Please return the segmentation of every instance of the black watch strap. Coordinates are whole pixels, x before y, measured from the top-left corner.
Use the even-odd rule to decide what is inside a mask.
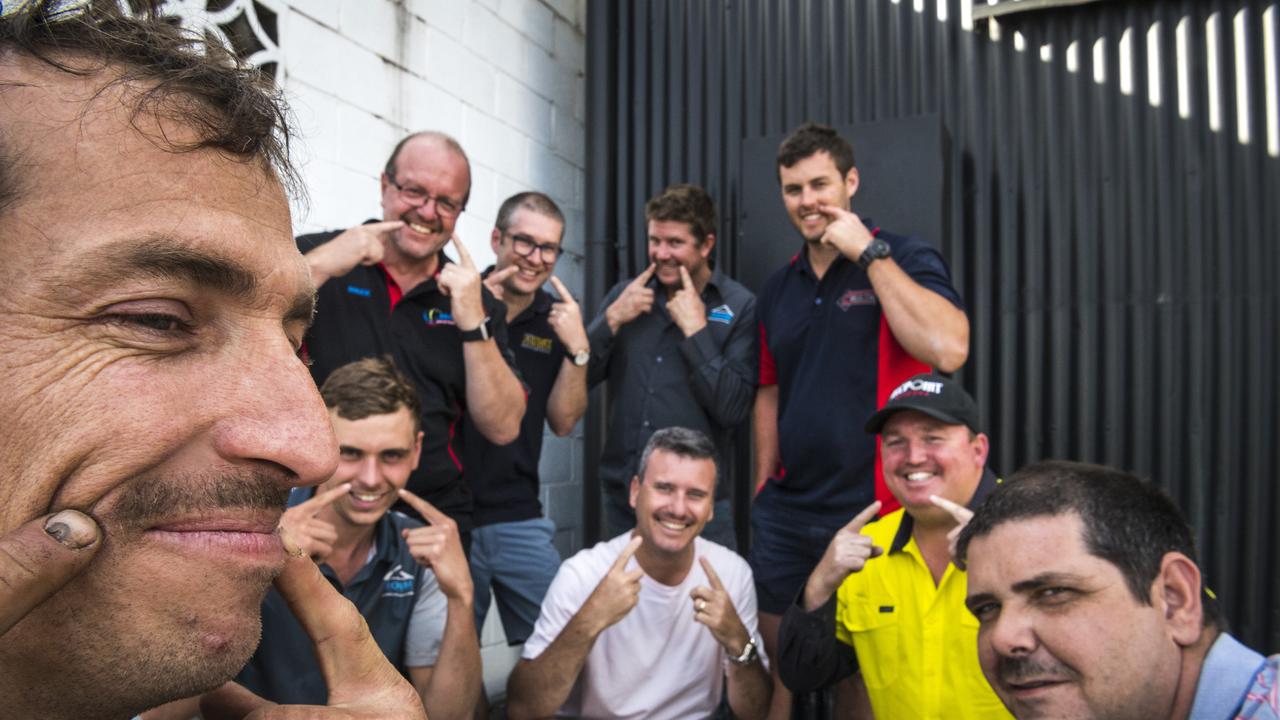
[[[875,236],[858,259],[858,265],[865,270],[873,261],[891,256],[891,248],[887,242]]]
[[[480,341],[485,341],[491,338],[489,324],[490,326],[490,318],[486,316],[479,326],[474,329],[467,331],[460,331],[460,337],[463,342]]]

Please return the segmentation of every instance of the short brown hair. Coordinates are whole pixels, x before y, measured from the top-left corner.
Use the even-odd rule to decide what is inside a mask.
[[[851,169],[855,167],[855,159],[852,145],[838,134],[833,127],[808,121],[791,133],[780,145],[777,157],[778,168],[790,168],[800,161],[820,152],[827,152],[834,162],[842,177],[847,175]]]
[[[402,408],[408,409],[413,419],[415,432],[420,428],[421,403],[413,383],[398,369],[390,356],[367,358],[346,364],[333,371],[326,380],[319,391],[327,407],[338,412],[339,417],[349,420],[360,420],[371,416],[391,414]]]
[[[707,236],[716,234],[716,210],[713,200],[703,188],[689,184],[673,184],[649,200],[645,207],[646,221],[670,221],[683,222],[688,224],[699,245],[703,244]]]
[[[158,0],[129,0],[129,6],[140,18],[123,13],[117,0],[95,0],[82,5],[58,0],[30,0],[0,15],[0,60],[19,55],[33,58],[59,71],[82,77],[103,73],[106,85],[136,85],[141,91],[124,95],[135,118],[145,113],[176,121],[196,131],[196,140],[187,143],[165,138],[168,150],[177,153],[211,149],[235,159],[260,161],[296,198],[304,192],[289,158],[290,136],[286,106],[269,78],[236,57],[228,48],[158,17]],[[21,191],[21,175],[12,171],[23,166],[17,150],[6,143],[0,150],[0,211],[16,201]]]
[[[468,175],[468,185],[462,200],[464,210],[469,200],[471,189],[471,169],[469,158],[461,145],[453,136],[440,131],[428,130],[411,133],[400,140],[393,149],[384,167],[384,174],[393,181],[397,178],[397,168],[398,158],[405,145],[416,138],[430,139],[438,143],[457,155],[466,164]]]

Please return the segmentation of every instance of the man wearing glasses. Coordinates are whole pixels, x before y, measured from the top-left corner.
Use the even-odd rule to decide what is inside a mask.
[[[458,217],[467,203],[471,184],[469,162],[458,141],[440,132],[421,132],[406,137],[396,146],[381,176],[382,219],[347,229],[298,237],[298,245],[308,261],[319,294],[315,320],[304,341],[315,383],[321,386],[333,370],[351,361],[389,353],[421,393],[422,456],[406,487],[455,519],[466,546],[471,526],[472,498],[463,476],[463,417],[486,439],[501,446],[517,439],[526,399],[507,344],[506,313],[485,286],[468,252],[452,234]],[[457,263],[444,255],[444,247],[452,238]],[[403,503],[397,508],[417,517],[416,511]]]
[[[733,430],[750,416],[758,374],[755,298],[746,288],[711,267],[710,256],[716,242],[716,211],[711,197],[700,187],[677,183],[646,203],[649,266],[635,278],[618,283],[603,300],[604,311],[590,325],[591,355],[588,380],[591,386],[608,379],[608,434],[598,469],[605,494],[607,536],[612,537],[635,527],[635,515],[629,503],[628,486],[637,469],[638,457],[652,434],[665,427],[680,426],[698,430],[711,437],[718,451],[717,464],[725,480],[718,483],[713,516],[702,535],[731,549],[736,548],[730,493],[734,480]]]
[[[489,441],[469,421],[466,426],[466,477],[475,501],[470,564],[475,590],[476,628],[482,627],[493,590],[509,645],[521,645],[531,634],[545,594],[562,561],[554,545],[555,524],[544,516],[539,497],[539,466],[545,422],[557,436],[568,436],[587,408],[586,382],[589,344],[578,304],[552,272],[560,253],[565,220],[554,200],[539,192],[521,192],[501,204],[490,239],[497,264],[485,272],[485,285],[506,304],[508,336],[518,369],[528,389],[527,407],[518,440],[503,447]],[[555,296],[542,288],[550,280]]]

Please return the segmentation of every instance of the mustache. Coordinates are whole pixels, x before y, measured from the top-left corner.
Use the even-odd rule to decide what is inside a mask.
[[[1063,678],[1072,676],[1068,668],[1057,661],[1047,662],[1028,657],[1000,655],[997,660],[996,675],[1004,683],[1017,683],[1029,680],[1049,678]]]
[[[144,480],[130,483],[122,491],[110,514],[125,524],[142,527],[154,521],[183,514],[194,514],[229,509],[267,510],[281,514],[286,506],[289,490],[280,477],[266,472],[243,469],[202,472],[174,481]]]

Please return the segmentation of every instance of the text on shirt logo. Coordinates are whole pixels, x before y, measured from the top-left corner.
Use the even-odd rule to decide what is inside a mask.
[[[362,297],[371,297],[372,293],[370,289],[352,285],[348,285],[347,288],[348,293]]]
[[[453,325],[455,324],[451,314],[435,308],[423,312],[424,321],[428,326],[447,325]]]
[[[384,591],[381,597],[404,597],[413,595],[414,579],[412,575],[404,571],[401,564],[396,564],[384,577]]]
[[[727,304],[713,308],[708,311],[708,320],[725,324],[731,324],[734,314]]]
[[[553,345],[552,339],[538,336],[530,334],[526,334],[521,343],[521,347],[541,353],[548,354],[551,352]]]
[[[851,290],[846,291],[837,301],[838,307],[843,311],[848,311],[849,308],[856,305],[876,305],[878,300],[873,289]]]

